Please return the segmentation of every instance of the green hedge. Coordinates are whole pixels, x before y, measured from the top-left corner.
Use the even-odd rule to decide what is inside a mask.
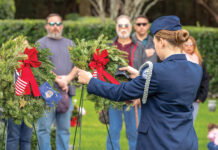
[[[92,19],[88,18],[90,19],[81,19],[77,21],[64,21],[64,27],[65,25],[64,32],[64,36],[70,39],[75,40],[76,38],[80,39],[84,39],[83,38],[87,40],[92,39],[97,39],[98,36],[103,33],[106,35],[109,35],[109,38],[113,38],[116,35],[113,22],[109,21],[109,20],[104,23],[102,23],[100,19]],[[46,35],[46,32],[44,28],[45,21],[41,20],[0,20],[0,45],[8,39],[13,35],[23,34],[23,35],[27,36],[29,41],[33,43],[45,35]]]
[[[218,28],[197,27],[191,27],[189,26],[185,28],[190,32],[190,33],[193,37],[194,36],[197,42],[197,44],[203,59],[206,65],[208,73],[209,73],[210,81],[210,94],[213,94],[209,96],[218,97]]]
[[[0,0],[0,19],[14,19],[16,8],[15,9],[15,4],[14,0]]]
[[[218,28],[197,27],[185,26],[184,28],[188,30],[192,36],[196,38],[198,46],[208,70],[210,78],[210,94],[217,94],[218,92],[218,34]],[[76,38],[81,39],[87,39],[85,40],[96,39],[102,33],[110,38],[116,36],[115,28],[115,24],[111,21],[107,20],[103,23],[100,19],[92,18],[87,19],[82,18],[76,21],[65,21],[64,24],[65,28],[64,29],[64,36],[70,39],[75,40]],[[46,34],[44,27],[45,21],[41,20],[0,20],[0,45],[7,40],[10,36],[22,34],[28,37],[28,40],[33,43]]]

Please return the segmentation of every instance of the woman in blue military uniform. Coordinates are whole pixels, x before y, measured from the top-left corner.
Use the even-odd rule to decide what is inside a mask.
[[[112,84],[101,81],[92,77],[90,73],[82,70],[79,73],[79,83],[88,84],[87,91],[92,94],[94,94],[116,101],[123,101],[131,99],[142,98],[141,117],[140,123],[138,129],[137,150],[197,150],[198,146],[197,137],[193,126],[192,119],[193,119],[192,114],[193,108],[192,104],[195,99],[202,76],[202,68],[197,64],[187,61],[185,55],[181,53],[182,44],[188,39],[189,34],[186,30],[182,30],[179,18],[176,16],[164,16],[157,19],[153,22],[150,30],[154,38],[155,47],[157,54],[163,61],[162,63],[150,63],[143,65],[139,72],[130,67],[122,68],[131,73],[131,76],[135,78],[129,82],[123,83],[119,85]]]

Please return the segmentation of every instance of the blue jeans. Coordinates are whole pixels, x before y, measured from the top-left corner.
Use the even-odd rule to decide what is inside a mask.
[[[58,113],[57,114],[56,109],[52,108],[50,111],[46,111],[42,118],[41,117],[38,121],[38,128],[37,132],[40,149],[41,150],[51,150],[50,137],[50,129],[53,122],[56,121],[55,123],[56,125],[56,149],[59,150],[68,150],[69,141],[70,135],[70,130],[69,132],[70,126],[70,121],[73,108],[72,101],[72,97],[70,97],[70,105],[71,105],[68,111],[64,113]]]
[[[106,141],[107,149],[108,150],[112,150],[111,142],[112,142],[114,150],[120,150],[120,144],[119,142],[120,138],[120,134],[122,127],[122,121],[123,123],[122,114],[124,113],[125,124],[126,128],[126,134],[128,141],[129,146],[129,150],[135,150],[136,148],[137,134],[136,121],[135,116],[135,112],[134,107],[131,107],[130,111],[125,111],[125,110],[127,106],[125,105],[123,105],[123,110],[117,109],[115,109],[111,106],[109,110],[109,120],[110,122],[109,131],[111,138],[111,140],[110,142],[109,135],[107,138],[107,143]],[[140,120],[141,111],[142,110],[138,108],[138,120]]]
[[[17,150],[19,146],[19,149],[22,150],[31,150],[31,143],[32,129],[25,125],[26,124],[22,121],[21,125],[18,125],[14,123],[12,119],[8,119],[8,124],[7,139],[6,150]]]

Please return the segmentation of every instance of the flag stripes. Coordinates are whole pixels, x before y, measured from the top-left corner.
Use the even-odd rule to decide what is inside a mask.
[[[18,77],[15,85],[16,94],[17,96],[21,96],[23,93],[27,85],[27,82],[23,81],[20,77]]]

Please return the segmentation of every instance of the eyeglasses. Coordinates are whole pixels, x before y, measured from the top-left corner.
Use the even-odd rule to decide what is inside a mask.
[[[121,28],[128,28],[129,26],[129,24],[118,24],[118,27]]]
[[[193,43],[184,43],[185,46],[188,46],[192,47],[193,45]]]
[[[140,27],[141,25],[144,26],[145,26],[149,23],[136,23],[136,25]]]
[[[56,26],[61,26],[62,24],[62,22],[49,22],[48,24],[51,26],[55,26],[56,23]]]

